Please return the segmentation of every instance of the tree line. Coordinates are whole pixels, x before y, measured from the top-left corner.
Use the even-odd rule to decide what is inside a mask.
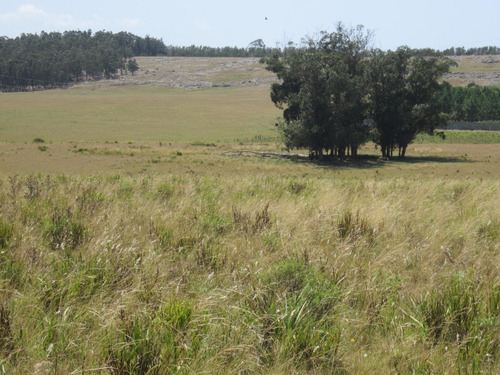
[[[500,87],[496,86],[479,86],[473,83],[470,84],[466,87],[454,87],[447,83],[444,83],[441,90],[439,91],[437,99],[440,103],[444,111],[450,114],[453,120],[460,121],[474,122],[489,121],[496,121],[500,120]]]
[[[281,50],[278,48],[268,48],[261,39],[257,39],[249,44],[246,48],[238,47],[220,47],[198,46],[193,45],[189,46],[174,46],[170,45],[166,47],[166,56],[193,57],[259,57],[259,58],[272,55],[275,52]]]
[[[125,32],[116,33],[101,31],[94,33],[87,31],[67,31],[63,33],[56,32],[35,34],[23,34],[15,38],[0,37],[0,90],[5,91],[15,91],[29,89],[41,89],[64,86],[83,80],[94,80],[104,78],[111,78],[128,67],[133,71],[138,67],[131,58],[135,56],[153,56],[166,54],[166,47],[162,41],[148,36],[144,38]]]
[[[291,47],[263,59],[267,69],[277,74],[280,81],[271,86],[271,99],[283,112],[283,120],[277,124],[287,148],[307,148],[312,157],[323,158],[327,156],[343,158],[348,155],[356,156],[358,148],[371,139],[379,146],[384,157],[393,157],[395,149],[404,158],[408,146],[420,132],[434,134],[435,130],[446,125],[450,118],[437,98],[442,86],[438,79],[455,63],[441,53],[429,50],[424,53],[418,53],[407,47],[401,47],[394,51],[372,50],[369,46],[372,35],[359,26],[355,28],[345,28],[341,23],[333,33],[321,32],[318,38],[308,38],[300,48]]]
[[[500,55],[500,47],[494,46],[484,46],[482,47],[475,47],[466,49],[465,47],[453,47],[443,50],[442,53],[447,56],[460,56],[467,55],[465,56],[478,55]]]

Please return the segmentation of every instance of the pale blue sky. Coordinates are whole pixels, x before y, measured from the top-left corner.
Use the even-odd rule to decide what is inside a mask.
[[[453,46],[478,47],[488,45],[500,46],[500,0],[422,0],[418,1],[394,0],[333,0],[329,1],[309,0],[266,1],[260,0],[241,2],[237,0],[214,0],[210,1],[192,0],[161,1],[143,0],[135,1],[97,0],[28,0],[24,1],[4,0],[0,10],[0,36],[16,37],[22,33],[37,33],[43,31],[88,30],[128,31],[141,36],[149,35],[163,40],[168,45],[247,46],[251,41],[261,38],[270,48],[290,41],[299,42],[302,37],[315,34],[322,30],[332,31],[339,20],[348,26],[363,25],[374,33],[373,45],[385,49],[394,49],[401,45],[417,48],[427,47],[443,49]]]

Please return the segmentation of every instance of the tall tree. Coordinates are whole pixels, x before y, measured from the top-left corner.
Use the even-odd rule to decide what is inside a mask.
[[[129,72],[130,71],[134,76],[134,74],[138,69],[139,71],[139,66],[136,60],[137,59],[129,59],[126,66]]]
[[[366,109],[364,72],[367,61],[370,33],[366,33],[361,26],[349,29],[340,24],[333,33],[321,32],[319,38],[309,38],[301,48],[291,45],[282,52],[276,52],[265,60],[267,69],[277,74],[281,82],[271,85],[271,98],[277,107],[283,110],[283,121],[279,128],[287,148],[308,148],[311,155],[322,157],[325,151],[343,158],[349,150],[356,156],[358,147],[368,139],[368,130],[363,124]]]
[[[377,125],[377,132],[374,140],[381,146],[382,156],[391,157],[396,147],[399,151],[399,156],[404,157],[408,146],[415,138],[418,133],[425,132],[433,134],[436,128],[446,125],[449,117],[443,113],[439,105],[438,96],[441,86],[439,79],[454,63],[443,55],[435,52],[429,51],[415,55],[413,51],[407,47],[401,47],[394,51],[377,51],[371,59],[369,73],[371,114]]]

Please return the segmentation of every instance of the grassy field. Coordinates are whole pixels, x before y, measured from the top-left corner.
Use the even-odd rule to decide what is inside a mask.
[[[498,374],[500,286],[500,212],[498,163],[474,162],[476,175],[459,173],[453,162],[426,157],[391,163],[386,169],[372,160],[349,165],[323,165],[257,158],[237,158],[220,155],[219,148],[179,148],[171,155],[172,171],[125,174],[96,169],[92,175],[46,174],[11,175],[0,180],[0,271],[2,286],[0,296],[0,368],[7,373],[110,373],[114,374],[211,373],[475,373]],[[436,168],[441,171],[439,177],[428,171]]]
[[[279,113],[270,102],[268,86],[240,86],[191,90],[143,86],[113,86],[96,84],[67,90],[0,95],[0,374],[386,374],[500,374],[500,144],[495,132],[447,132],[446,141],[421,136],[409,149],[406,160],[381,160],[373,144],[364,146],[359,160],[324,162],[297,161],[249,156],[235,156],[228,150],[283,151],[273,125]]]
[[[0,140],[4,142],[30,142],[35,138],[41,138],[49,142],[122,141],[162,141],[173,142],[250,140],[256,136],[265,137],[275,137],[274,122],[280,114],[269,98],[269,87],[246,87],[212,88],[193,90],[170,88],[140,87],[108,87],[100,88],[95,85],[90,87],[27,93],[0,94]]]
[[[500,132],[496,131],[468,131],[452,130],[444,131],[445,138],[438,136],[430,136],[426,134],[419,134],[416,139],[414,143],[427,143],[450,144],[495,144],[500,143]]]

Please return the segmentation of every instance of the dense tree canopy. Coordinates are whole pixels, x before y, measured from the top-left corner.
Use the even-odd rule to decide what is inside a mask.
[[[446,49],[442,51],[446,56],[479,55],[496,55],[500,54],[500,47],[494,46],[485,46],[483,47],[474,47],[466,49],[465,47],[453,47]]]
[[[433,135],[435,129],[445,127],[450,117],[443,112],[444,108],[440,106],[437,97],[441,87],[439,80],[444,73],[448,72],[453,62],[442,55],[437,53],[417,54],[415,57],[408,47],[401,47],[394,51],[376,51],[371,57],[368,72],[368,80],[370,91],[370,114],[376,124],[376,131],[374,135],[375,142],[381,146],[382,155],[387,157],[393,155],[393,151],[397,146],[400,156],[405,156],[406,148],[415,138],[418,133],[426,132]]]
[[[276,73],[280,81],[271,86],[271,99],[283,112],[283,120],[279,127],[288,148],[308,148],[311,155],[322,157],[325,153],[342,157],[348,154],[356,156],[358,147],[371,138],[381,146],[383,156],[392,156],[395,148],[399,148],[399,155],[404,156],[407,147],[419,132],[433,133],[436,128],[446,125],[450,117],[445,115],[438,96],[441,86],[438,79],[448,71],[453,62],[440,53],[430,50],[412,50],[404,46],[393,52],[373,51],[369,49],[370,33],[366,33],[362,27],[347,29],[340,23],[334,33],[322,32],[317,40],[309,39],[303,47],[285,49],[264,60],[269,70]],[[367,126],[371,123],[377,127]]]
[[[166,47],[166,56],[191,57],[263,57],[272,55],[275,52],[281,50],[278,48],[272,48],[266,47],[264,43],[261,39],[258,39],[250,43],[247,48],[232,46],[220,47],[198,46],[194,45],[188,46],[178,46],[170,45]]]
[[[121,32],[116,34],[109,32],[99,31],[94,34],[90,31],[74,31],[33,34],[25,34],[13,39],[0,36],[0,88],[4,91],[56,87],[86,79],[110,78],[120,70],[125,69],[126,60],[132,56],[166,54],[166,48],[162,41],[148,37],[142,38],[129,33]]]
[[[496,121],[500,120],[500,87],[494,86],[480,86],[472,83],[465,87],[453,87],[446,83],[438,95],[438,100],[445,109],[447,113],[450,113],[453,119],[457,121],[467,121],[471,122],[488,121]]]
[[[281,53],[276,53],[265,61],[269,70],[277,74],[280,82],[272,85],[271,99],[283,112],[284,120],[280,127],[287,148],[308,148],[313,155],[321,157],[325,152],[343,157],[350,152],[355,155],[358,147],[368,139],[368,129],[364,124],[365,112],[367,108],[365,84],[363,77],[367,62],[370,34],[364,32],[363,28],[348,29],[339,24],[335,32],[330,33],[322,32],[317,40],[310,38],[304,48],[290,48]]]

